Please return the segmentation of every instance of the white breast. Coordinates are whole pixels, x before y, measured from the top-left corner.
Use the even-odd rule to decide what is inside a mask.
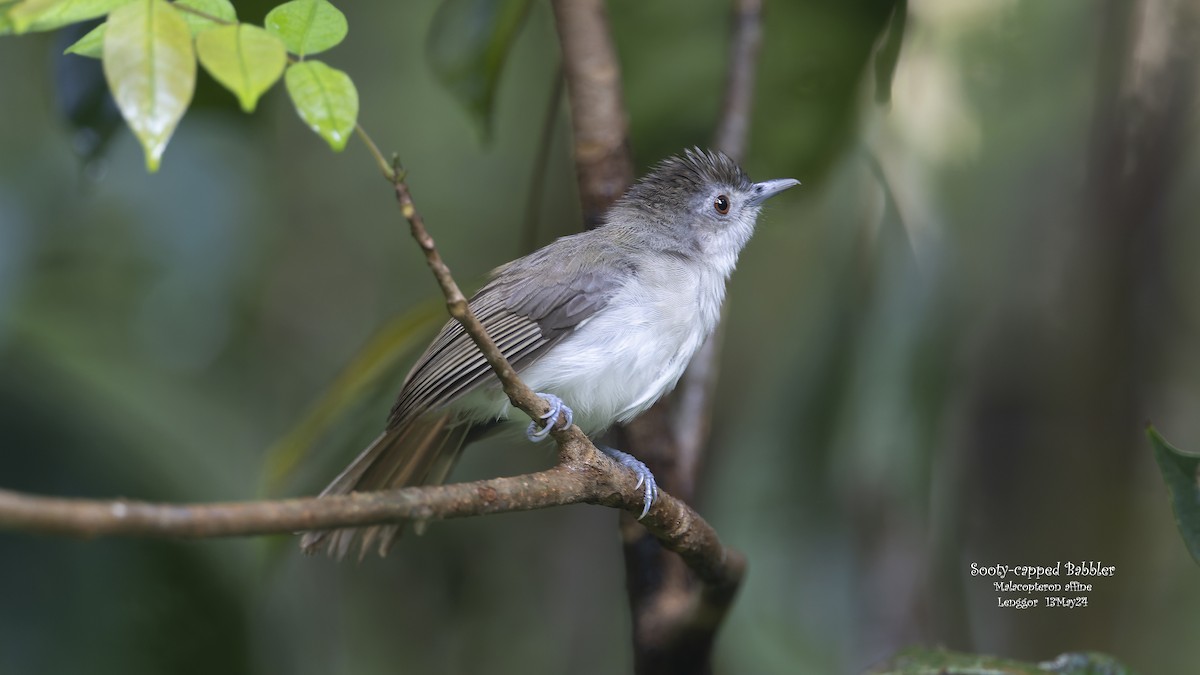
[[[715,327],[725,290],[725,273],[706,267],[699,270],[673,259],[655,270],[642,269],[637,278],[616,294],[606,309],[597,313],[520,374],[534,391],[556,394],[574,411],[576,423],[587,433],[595,433],[615,422],[625,422],[638,415],[674,387],[693,355]],[[507,401],[499,402],[498,416],[507,414]]]

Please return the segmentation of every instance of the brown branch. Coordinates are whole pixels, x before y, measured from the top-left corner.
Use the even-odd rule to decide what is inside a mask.
[[[467,300],[455,282],[448,267],[442,259],[433,240],[424,225],[423,219],[415,207],[402,169],[394,165],[392,171],[392,183],[395,195],[403,216],[409,224],[411,234],[424,253],[428,264],[442,290],[450,316],[460,323],[476,345],[500,381],[504,392],[512,404],[536,420],[549,410],[549,406],[521,381],[515,371],[470,308]],[[578,428],[573,425],[570,429],[552,432],[560,443],[569,437],[586,438]]]
[[[292,533],[296,531],[399,522],[403,520],[435,520],[546,508],[582,502],[640,512],[643,503],[633,475],[599,452],[586,438],[569,437],[560,447],[560,465],[532,474],[463,483],[334,496],[219,503],[169,504],[120,499],[108,500],[54,498],[0,490],[0,529],[79,537],[120,536],[179,538],[203,538]],[[736,587],[745,564],[739,552],[724,548],[712,527],[681,501],[662,493],[645,521],[669,548],[679,553],[716,592]]]
[[[604,212],[624,191],[633,180],[633,165],[628,142],[628,122],[623,101],[619,64],[609,28],[603,0],[554,0],[552,4],[562,52],[562,61],[570,105],[574,143],[574,155],[585,227],[591,229],[599,225]]]

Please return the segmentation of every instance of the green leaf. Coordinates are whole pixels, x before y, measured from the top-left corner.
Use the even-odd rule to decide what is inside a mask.
[[[15,6],[15,1],[7,1],[0,0],[0,35],[6,35],[14,32],[14,27],[11,20],[8,15],[9,10]]]
[[[91,58],[102,58],[104,41],[107,23],[102,23],[89,32],[65,50],[63,54],[74,54]]]
[[[136,0],[110,13],[104,44],[103,65],[106,78],[121,113],[144,147],[148,171],[157,171],[163,150],[190,102],[195,86],[196,64],[191,35],[186,22],[173,7],[163,0]]]
[[[1185,453],[1172,446],[1152,427],[1148,427],[1146,432],[1150,440],[1154,455],[1167,486],[1177,526],[1186,546],[1195,561],[1200,564],[1200,455]]]
[[[276,82],[283,74],[287,59],[286,51],[281,41],[261,28],[246,24],[216,27],[196,36],[196,47],[200,63],[216,80],[236,95],[244,112],[252,112],[260,96]]]
[[[341,151],[345,146],[356,123],[358,108],[358,96],[354,84],[346,73],[330,67],[319,61],[304,61],[290,65],[286,72],[286,87],[300,116],[311,129],[327,141],[334,151]]]
[[[105,15],[116,8],[128,3],[132,0],[26,0],[11,7],[6,14],[11,23],[15,33],[52,30],[70,24]]]
[[[201,32],[210,28],[237,22],[236,10],[229,0],[180,0],[174,5],[188,7],[226,22],[223,24],[206,17],[184,11],[179,12],[183,19],[187,22],[193,36],[197,35]]]
[[[276,7],[267,14],[264,23],[266,29],[281,39],[289,51],[301,57],[325,51],[341,42],[348,32],[348,27],[344,14],[326,0],[292,0]]]
[[[428,56],[435,76],[466,109],[486,140],[490,135],[495,95],[502,68],[531,4],[529,0],[442,0],[432,21],[427,41]]]

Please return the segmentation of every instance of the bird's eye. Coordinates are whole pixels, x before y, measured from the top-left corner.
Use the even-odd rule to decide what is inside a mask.
[[[727,196],[723,194],[716,196],[713,205],[714,209],[721,215],[725,215],[728,214],[730,207],[730,202]]]

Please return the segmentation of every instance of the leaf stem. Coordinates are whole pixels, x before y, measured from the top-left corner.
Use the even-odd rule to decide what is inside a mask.
[[[172,2],[172,6],[179,11],[193,15],[213,22],[223,26],[238,25],[239,21],[230,21],[178,2]]]
[[[362,125],[356,122],[355,127],[355,133],[365,145],[376,162],[378,167],[383,175],[389,182],[394,183],[397,181],[397,173],[393,167],[383,155],[374,141],[362,126]]]

